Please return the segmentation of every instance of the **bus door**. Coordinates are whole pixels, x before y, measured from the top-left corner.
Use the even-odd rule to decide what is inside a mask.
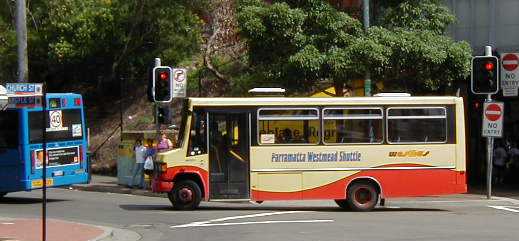
[[[20,122],[18,110],[7,110],[5,111],[0,111],[0,192],[15,191],[19,189],[20,183],[21,172],[23,169],[20,160],[20,131],[19,124]]]
[[[210,199],[250,199],[249,188],[249,136],[250,130],[249,123],[250,113],[246,112],[234,112],[227,110],[220,112],[209,112],[209,144],[210,194]]]

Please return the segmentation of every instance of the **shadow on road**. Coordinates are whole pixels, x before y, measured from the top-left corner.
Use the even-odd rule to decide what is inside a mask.
[[[338,207],[284,207],[262,206],[201,206],[197,209],[193,211],[209,212],[214,211],[304,211],[327,212],[355,212],[350,210],[346,210]],[[129,205],[119,205],[119,207],[125,210],[130,211],[179,211],[168,205],[145,205],[131,204]],[[398,208],[378,207],[370,212],[448,212],[448,210],[433,208]]]
[[[129,211],[177,211],[170,205],[148,205],[130,204],[127,204],[123,205],[119,205],[120,208]]]
[[[415,212],[449,212],[449,210],[434,208],[395,208],[379,207],[381,208],[377,208],[371,212],[408,212],[406,211]]]
[[[0,204],[30,204],[41,203],[43,199],[39,198],[19,197],[11,197],[5,196],[7,197],[0,198]],[[47,198],[47,202],[49,203],[56,202],[63,202],[68,201],[70,200],[60,199],[51,199]]]
[[[197,210],[204,211],[214,211],[237,210],[235,211],[244,210],[253,210],[276,211],[305,211],[328,212],[354,212],[354,211],[343,209],[339,207],[279,207],[267,206],[263,207],[259,206],[223,207],[206,206],[202,206]],[[423,208],[392,208],[378,207],[370,212],[406,212],[410,211],[417,212],[427,212],[436,211],[443,212],[448,211],[443,209]]]

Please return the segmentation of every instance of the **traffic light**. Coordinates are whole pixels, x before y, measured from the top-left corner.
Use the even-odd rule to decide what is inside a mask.
[[[159,106],[157,109],[157,122],[160,124],[170,124],[171,117],[169,107],[165,107]]]
[[[475,56],[472,60],[471,88],[472,92],[475,94],[496,94],[499,90],[499,68],[500,70],[498,58],[494,56]]]
[[[152,91],[153,101],[158,102],[170,102],[172,99],[172,68],[165,66],[158,66],[153,68],[152,81],[153,79],[152,87]]]

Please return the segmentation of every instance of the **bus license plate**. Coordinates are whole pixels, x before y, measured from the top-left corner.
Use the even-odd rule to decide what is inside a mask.
[[[63,176],[64,174],[64,172],[62,171],[54,171],[53,174],[53,176]]]
[[[33,180],[31,183],[32,188],[39,188],[43,187],[43,180],[41,179],[37,179],[39,180]],[[47,179],[46,182],[47,182],[47,186],[52,186],[53,184],[53,179]]]

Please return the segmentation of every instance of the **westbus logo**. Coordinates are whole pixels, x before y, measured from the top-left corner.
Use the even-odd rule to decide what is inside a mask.
[[[389,157],[426,157],[430,155],[430,151],[408,150],[410,151],[391,152],[389,152]]]

